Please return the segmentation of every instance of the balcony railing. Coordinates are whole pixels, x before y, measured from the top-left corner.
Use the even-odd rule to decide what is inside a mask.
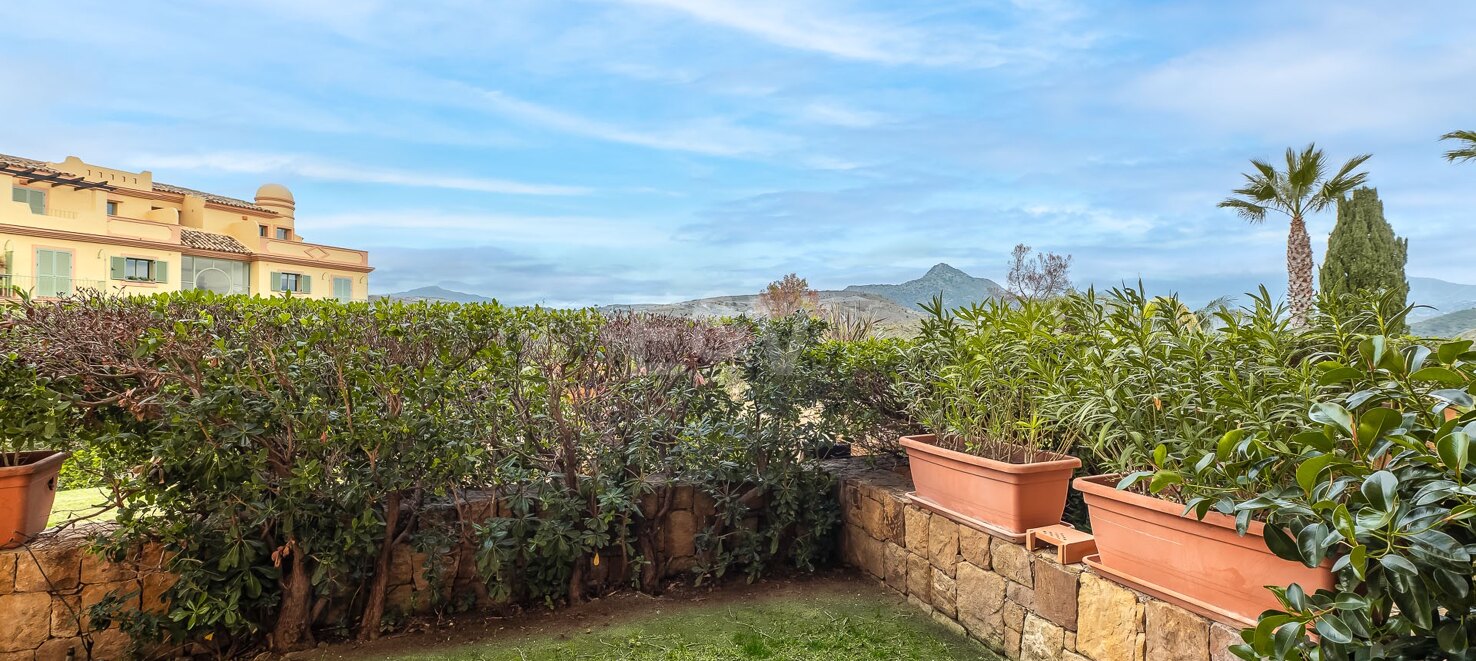
[[[0,298],[19,298],[22,294],[34,298],[55,298],[73,294],[80,290],[93,289],[101,291],[108,291],[108,283],[100,280],[79,279],[63,276],[39,276],[0,274]]]
[[[78,218],[78,212],[74,211],[57,209],[47,209],[44,215],[63,219],[74,220]]]

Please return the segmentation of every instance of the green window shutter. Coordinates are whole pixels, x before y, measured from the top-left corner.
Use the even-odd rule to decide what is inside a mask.
[[[154,263],[154,281],[158,283],[166,283],[167,285],[169,267],[168,263],[164,261],[156,261]]]
[[[280,272],[270,272],[270,289],[274,292],[278,292],[283,290],[282,275]]]
[[[120,280],[125,279],[125,258],[116,256],[110,258],[110,278],[114,280]]]
[[[300,276],[300,292],[306,294],[311,294],[311,283],[312,281],[311,276],[305,274]]]

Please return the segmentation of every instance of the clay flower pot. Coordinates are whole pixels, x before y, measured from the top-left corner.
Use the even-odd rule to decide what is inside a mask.
[[[1051,453],[1041,453],[1042,460],[1030,463],[1012,463],[985,458],[939,447],[935,443],[935,434],[902,437],[900,442],[908,454],[912,478],[916,489],[914,497],[955,518],[962,517],[1008,537],[1022,537],[1027,530],[1061,523],[1072,472],[1082,464],[1079,458]]]
[[[1244,537],[1236,533],[1234,518],[1212,511],[1202,520],[1183,514],[1184,507],[1178,503],[1114,488],[1120,476],[1107,475],[1077,478],[1073,486],[1084,495],[1099,555],[1085,559],[1089,566],[1123,583],[1210,618],[1233,626],[1253,626],[1261,611],[1280,607],[1275,595],[1264,586],[1299,584],[1307,593],[1334,587],[1334,577],[1329,564],[1316,568],[1278,558],[1267,549],[1263,536],[1264,524],[1252,521]]]
[[[5,453],[9,457],[20,456],[19,465],[0,467],[0,548],[11,548],[22,544],[45,528],[53,505],[59,471],[69,453],[45,451]]]

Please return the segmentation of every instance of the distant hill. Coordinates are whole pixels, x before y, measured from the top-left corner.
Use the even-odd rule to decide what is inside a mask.
[[[1466,309],[1422,320],[1411,324],[1412,333],[1419,336],[1447,338],[1456,338],[1464,335],[1468,336],[1476,330],[1476,309]]]
[[[905,307],[883,296],[866,292],[847,291],[819,291],[819,303],[822,307],[848,312],[859,317],[871,318],[881,327],[891,329],[910,328],[923,318],[923,313],[918,309]],[[761,313],[758,309],[758,294],[706,298],[667,304],[610,305],[599,308],[603,312],[638,312],[696,318],[733,317],[744,315],[756,316]]]
[[[1434,307],[1413,310],[1408,317],[1412,323],[1476,308],[1476,285],[1455,283],[1433,278],[1411,277],[1408,280],[1410,288],[1408,299],[1410,303]],[[1472,324],[1469,328],[1476,328],[1476,324]]]
[[[880,295],[906,308],[914,310],[921,304],[931,301],[935,296],[942,295],[946,308],[954,308],[1006,296],[1006,290],[992,280],[974,277],[945,263],[934,265],[923,277],[898,284],[853,285],[845,288],[844,292],[861,292]]]
[[[438,286],[427,286],[401,292],[382,295],[383,298],[412,301],[421,300],[466,303],[477,303],[490,302],[494,299],[478,295],[446,289]]]

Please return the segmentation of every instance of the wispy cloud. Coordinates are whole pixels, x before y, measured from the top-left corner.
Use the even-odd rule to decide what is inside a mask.
[[[979,29],[927,29],[915,26],[908,20],[833,8],[828,10],[820,3],[783,0],[618,0],[630,4],[647,6],[680,13],[702,22],[738,31],[780,46],[844,59],[895,65],[953,66],[988,68],[1002,65],[1031,49],[1005,47],[998,35]],[[1033,10],[1016,7],[1027,14]]]
[[[640,130],[624,127],[608,121],[588,117],[518,98],[500,91],[465,88],[487,109],[524,122],[575,135],[663,150],[683,151],[709,155],[728,156],[772,152],[791,143],[789,139],[774,132],[743,127],[721,116],[675,122],[668,128],[660,130]]]
[[[387,169],[321,160],[310,156],[245,152],[208,152],[195,154],[140,154],[127,160],[134,166],[146,168],[200,169],[234,173],[271,174],[290,175],[326,181],[444,189],[516,195],[551,196],[587,195],[592,190],[585,187],[522,182],[503,179],[447,174],[437,174],[414,170]]]

